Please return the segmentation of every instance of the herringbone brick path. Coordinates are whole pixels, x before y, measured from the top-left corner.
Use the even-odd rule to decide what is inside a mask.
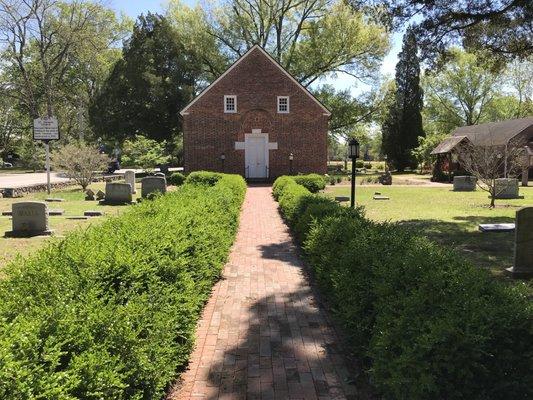
[[[338,345],[339,340],[313,293],[287,228],[280,216],[270,188],[265,186],[250,186],[247,192],[241,215],[239,231],[222,279],[215,286],[197,330],[197,343],[188,369],[182,376],[182,380],[169,394],[170,399],[357,399],[355,388],[349,384],[349,373]]]

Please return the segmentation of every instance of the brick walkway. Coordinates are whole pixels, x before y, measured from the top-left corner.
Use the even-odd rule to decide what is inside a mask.
[[[349,384],[349,374],[334,330],[329,324],[310,287],[286,226],[281,219],[269,187],[251,185],[247,192],[241,216],[239,232],[221,281],[217,283],[205,309],[197,331],[197,344],[188,369],[182,376],[182,381],[169,393],[169,399],[358,399],[354,386]]]

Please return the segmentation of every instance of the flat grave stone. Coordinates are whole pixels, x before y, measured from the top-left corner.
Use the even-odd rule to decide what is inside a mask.
[[[110,183],[106,183],[105,192],[105,200],[104,200],[106,204],[122,204],[131,203],[132,201],[131,185],[128,183],[119,183],[114,182]]]
[[[346,196],[336,196],[335,199],[335,201],[340,202],[346,202],[350,201],[350,197]]]
[[[479,224],[479,231],[484,232],[511,232],[515,230],[515,224],[513,223],[497,223],[493,224]]]
[[[48,202],[64,202],[64,199],[60,198],[46,198],[45,201]]]
[[[105,215],[103,211],[92,210],[89,210],[84,212],[84,216],[89,217],[97,217]]]
[[[12,211],[3,211],[2,214],[2,216],[12,216]]]
[[[453,191],[475,191],[476,189],[477,180],[475,177],[471,176],[455,176],[453,179]]]
[[[127,170],[124,175],[125,181],[125,182],[130,184],[131,186],[131,190],[132,194],[135,194],[136,192],[135,188],[136,178],[135,171],[131,170]]]
[[[49,235],[53,233],[49,228],[48,220],[49,214],[46,202],[29,201],[12,204],[12,231],[6,232],[5,237],[29,237],[43,235]]]
[[[373,198],[373,200],[389,200],[390,198],[388,196],[380,195],[374,195]]]
[[[64,210],[60,209],[50,209],[49,212],[49,216],[62,216],[64,214]]]
[[[68,216],[70,217],[66,217],[66,219],[71,220],[87,220],[90,218],[86,216]]]
[[[154,193],[159,192],[163,194],[166,193],[166,178],[159,176],[149,176],[141,179],[141,196],[146,199],[150,194]]]
[[[519,209],[516,213],[515,248],[514,253],[514,266],[506,270],[511,273],[513,277],[520,278],[533,277],[533,207],[530,206]]]

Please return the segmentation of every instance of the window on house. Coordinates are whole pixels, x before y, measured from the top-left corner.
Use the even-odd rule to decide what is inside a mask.
[[[278,96],[277,99],[277,105],[278,113],[289,113],[289,97],[287,96]]]
[[[225,95],[224,98],[224,112],[227,113],[236,113],[237,111],[237,96],[233,95]]]

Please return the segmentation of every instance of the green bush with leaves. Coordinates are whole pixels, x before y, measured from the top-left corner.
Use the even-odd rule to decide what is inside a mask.
[[[176,173],[172,173],[167,179],[168,184],[175,186],[180,186],[185,183],[186,177],[185,175],[179,172],[174,172]]]
[[[239,212],[246,188],[244,180],[239,176],[224,175],[215,186],[185,185],[175,191],[138,205],[119,217],[112,218],[97,226],[71,233],[63,240],[51,244],[28,259],[17,261],[8,267],[0,284],[0,398],[5,399],[149,399],[162,398],[166,389],[186,363],[193,345],[195,326],[211,288],[220,275],[236,233]]]
[[[193,184],[198,184],[212,186],[216,184],[223,176],[223,174],[215,172],[207,171],[196,171],[192,172],[187,176],[186,183]]]
[[[316,174],[309,174],[307,175],[298,175],[293,177],[295,182],[303,186],[313,193],[317,193],[319,191],[324,189],[326,184],[326,180],[324,176]]]
[[[305,255],[315,274],[318,284],[344,328],[352,348],[363,360],[373,383],[386,399],[524,399],[533,396],[533,372],[531,368],[533,333],[533,308],[521,286],[510,286],[497,281],[486,272],[475,267],[458,255],[397,224],[373,222],[364,217],[362,210],[343,207],[326,198],[315,195],[286,177],[282,177],[279,184],[275,183],[280,208],[303,245]]]
[[[141,135],[136,135],[134,139],[129,139],[124,142],[122,157],[122,164],[126,167],[136,167],[151,170],[155,169],[158,165],[167,163],[170,159],[170,156],[166,155],[165,152],[166,142],[162,141],[158,142]]]

